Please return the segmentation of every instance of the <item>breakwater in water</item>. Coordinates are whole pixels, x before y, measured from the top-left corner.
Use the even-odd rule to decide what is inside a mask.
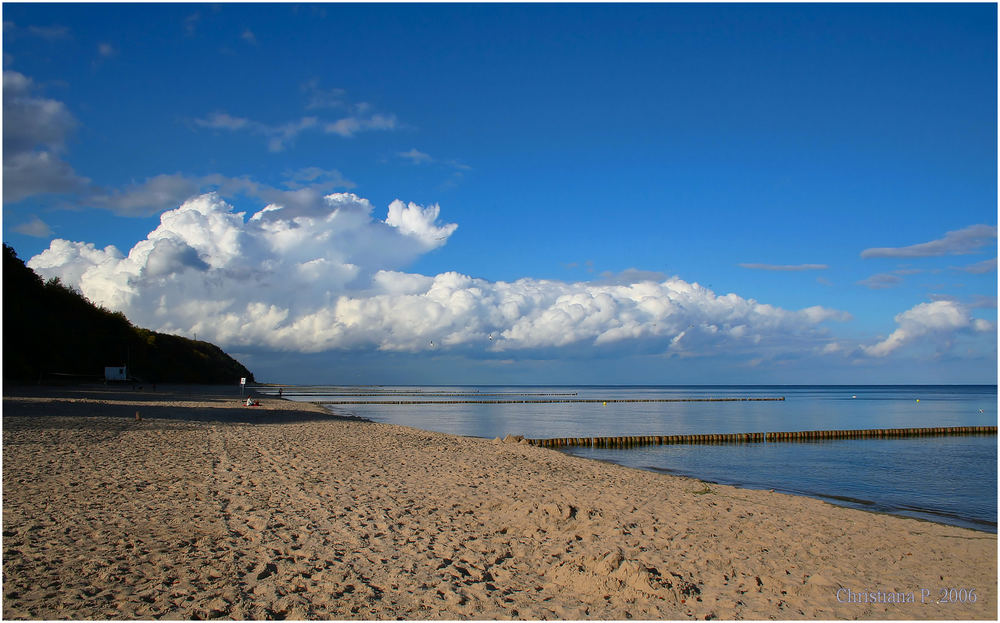
[[[997,426],[959,426],[954,427],[902,428],[865,429],[857,430],[827,430],[716,434],[630,436],[604,437],[569,437],[526,440],[531,445],[553,448],[576,446],[586,446],[598,448],[624,448],[651,445],[684,444],[721,444],[810,441],[826,440],[878,438],[907,438],[928,436],[975,435],[997,435]]]
[[[692,402],[749,402],[784,401],[785,397],[723,397],[719,398],[647,398],[640,399],[608,398],[555,398],[533,399],[494,399],[489,400],[473,399],[451,400],[380,400],[376,401],[338,400],[321,399],[316,401],[329,405],[416,405],[439,404],[544,404],[567,403],[594,403],[598,404],[625,403],[669,403]]]
[[[982,491],[996,491],[996,435],[977,434],[773,442],[751,438],[734,441],[677,442],[660,445],[636,445],[634,441],[611,447],[591,446],[590,438],[638,435],[692,435],[702,433],[757,433],[791,431],[915,428],[997,425],[997,386],[540,386],[334,386],[255,387],[260,394],[276,394],[281,389],[286,399],[324,403],[333,413],[457,435],[492,439],[521,434],[525,439],[586,438],[588,445],[558,447],[554,450],[642,469],[671,472],[708,481],[815,496],[837,504],[852,505],[844,499],[865,500],[863,507],[980,529],[996,531],[996,497]],[[485,403],[489,400],[539,400],[544,399],[576,399],[580,402],[540,403]],[[785,401],[697,400],[691,399],[784,397]],[[464,403],[424,404],[427,400],[460,400]],[[368,404],[334,405],[336,401],[372,401]],[[375,404],[406,400],[414,404]],[[614,403],[621,398],[637,402]]]

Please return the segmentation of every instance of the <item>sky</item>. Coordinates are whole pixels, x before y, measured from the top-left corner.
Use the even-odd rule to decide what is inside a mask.
[[[995,4],[477,4],[3,4],[3,239],[44,279],[56,278],[142,327],[214,342],[248,366],[262,382],[353,384],[771,384],[996,383],[997,375],[997,8]]]

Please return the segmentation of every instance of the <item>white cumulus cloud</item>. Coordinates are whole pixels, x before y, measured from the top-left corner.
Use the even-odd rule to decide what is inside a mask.
[[[328,194],[320,201],[288,202],[288,192],[252,215],[236,211],[216,193],[194,197],[161,215],[160,225],[125,254],[112,246],[100,249],[91,244],[58,239],[27,263],[45,278],[58,277],[97,303],[125,313],[135,324],[159,330],[202,337],[227,347],[248,346],[303,352],[347,349],[416,352],[441,349],[499,357],[506,352],[541,352],[565,348],[637,350],[692,355],[727,349],[757,350],[779,348],[793,340],[823,340],[822,322],[849,320],[847,313],[816,306],[793,312],[732,294],[721,295],[681,279],[635,273],[635,280],[572,283],[526,278],[511,282],[491,282],[452,271],[432,276],[407,273],[401,269],[429,250],[444,244],[458,226],[439,222],[440,207],[393,201],[383,219],[375,218],[373,204],[351,193]]]
[[[395,200],[390,204],[385,222],[389,225],[397,228],[402,232],[420,240],[429,248],[440,246],[440,242],[448,238],[457,229],[457,224],[450,224],[440,227],[434,225],[440,213],[440,208],[437,204],[424,208],[414,203],[405,204],[399,200]]]
[[[966,307],[953,300],[939,300],[931,302],[919,304],[910,309],[895,316],[898,328],[885,339],[871,346],[865,346],[861,349],[870,356],[883,357],[910,343],[921,338],[930,337],[946,340],[958,332],[987,332],[995,329],[995,325],[987,320],[973,318]]]

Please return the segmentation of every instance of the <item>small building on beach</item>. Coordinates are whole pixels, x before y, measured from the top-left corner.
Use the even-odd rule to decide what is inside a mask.
[[[104,369],[105,382],[114,381],[121,381],[123,382],[127,380],[127,366],[106,366]]]

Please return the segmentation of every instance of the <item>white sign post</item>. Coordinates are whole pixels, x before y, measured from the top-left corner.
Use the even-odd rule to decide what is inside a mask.
[[[241,393],[241,400],[242,402],[244,387],[246,384],[246,377],[241,377],[240,381]]]

